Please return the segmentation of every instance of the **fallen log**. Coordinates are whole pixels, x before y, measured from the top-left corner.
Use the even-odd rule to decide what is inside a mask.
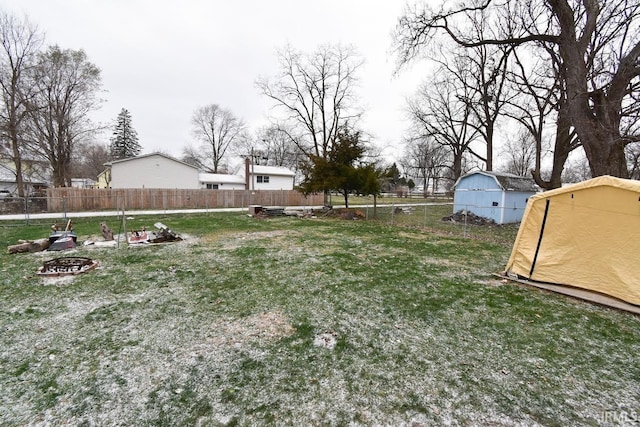
[[[24,241],[16,245],[12,245],[8,246],[8,250],[9,254],[21,253],[26,252],[37,252],[46,250],[50,246],[50,242],[48,238],[31,241]]]

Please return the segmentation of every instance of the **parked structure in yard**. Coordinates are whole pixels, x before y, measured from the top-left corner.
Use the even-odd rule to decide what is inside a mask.
[[[640,249],[640,182],[606,176],[602,176],[584,182],[541,193],[531,197],[528,204],[505,271],[506,275],[535,281],[580,288],[608,295],[636,305],[640,305],[640,264],[637,259]]]
[[[460,177],[455,185],[454,200],[454,212],[466,210],[482,217],[491,219],[498,224],[512,223],[521,221],[528,199],[539,191],[533,179],[505,173],[481,171],[475,171]]]

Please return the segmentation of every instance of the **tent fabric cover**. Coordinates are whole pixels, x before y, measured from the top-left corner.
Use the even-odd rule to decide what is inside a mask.
[[[640,203],[640,182],[606,176],[602,176],[584,182],[534,195],[528,201],[505,273],[536,281],[577,287],[609,295],[633,304],[640,305]]]

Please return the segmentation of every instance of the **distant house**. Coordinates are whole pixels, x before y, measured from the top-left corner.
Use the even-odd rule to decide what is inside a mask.
[[[247,162],[242,170],[237,175],[219,174],[202,172],[197,168],[167,155],[159,153],[153,153],[114,161],[104,164],[108,168],[98,176],[97,188],[161,188],[184,189],[241,190],[249,189],[256,190],[292,190],[295,174],[291,170],[281,167],[251,165]]]
[[[114,161],[104,164],[110,168],[111,180],[110,188],[160,188],[183,189],[196,189],[200,188],[199,172],[198,168],[161,153],[153,153]]]
[[[479,216],[492,219],[499,224],[512,223],[521,221],[528,198],[534,195],[538,190],[533,179],[506,173],[477,171],[465,175],[459,178],[455,185],[454,200],[454,212],[467,211]]]
[[[106,169],[97,176],[97,181],[96,188],[104,189],[109,188],[111,188],[111,168],[107,167]]]
[[[242,176],[245,182],[246,188],[250,190],[293,190],[294,184],[295,173],[287,168],[274,166],[252,165],[247,158],[245,162],[244,168],[238,171],[238,175]]]
[[[48,187],[48,180],[44,176],[48,171],[46,162],[30,160],[23,160],[23,181],[26,194],[31,194],[40,189]],[[15,195],[18,195],[15,165],[11,162],[2,162],[0,165],[0,190],[6,190]]]
[[[244,177],[237,175],[223,174],[205,173],[201,172],[199,175],[200,187],[204,189],[223,190],[245,190],[245,181]]]
[[[71,187],[76,188],[96,188],[97,186],[97,182],[89,178],[72,178],[71,181]]]

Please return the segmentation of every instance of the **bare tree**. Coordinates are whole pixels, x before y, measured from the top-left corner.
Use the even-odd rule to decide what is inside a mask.
[[[498,2],[491,0],[484,0],[474,5],[436,11],[426,8],[409,10],[399,21],[395,38],[400,62],[405,63],[415,58],[424,47],[432,43],[436,35],[443,33],[459,45],[468,48],[486,45],[522,46],[528,44],[542,43],[557,49],[562,62],[563,78],[566,89],[568,118],[583,145],[593,176],[608,174],[621,177],[628,177],[625,145],[640,140],[640,134],[622,134],[624,107],[639,89],[640,67],[640,33],[637,29],[640,18],[640,4],[634,0],[615,0],[604,2],[593,0],[572,1],[564,0],[534,0],[530,2]],[[469,25],[479,15],[494,23],[492,27],[501,28],[502,32],[497,38],[486,34],[480,35],[468,31]],[[541,29],[539,23],[544,23]]]
[[[281,126],[275,125],[271,125],[257,130],[257,138],[261,143],[263,154],[268,160],[271,165],[287,167],[293,170],[297,169],[304,155],[295,142],[290,137],[291,133],[286,132]]]
[[[536,144],[532,135],[526,129],[522,129],[514,139],[507,139],[503,149],[503,156],[507,161],[503,169],[506,172],[520,176],[527,176],[533,168],[536,158]]]
[[[576,183],[584,181],[591,178],[590,168],[587,160],[582,152],[576,152],[572,158],[568,160],[563,172],[562,181],[566,183]]]
[[[71,186],[71,163],[74,158],[74,150],[78,143],[91,137],[96,130],[88,116],[89,112],[97,109],[100,102],[96,96],[101,84],[100,71],[95,65],[89,62],[83,50],[63,50],[56,46],[51,46],[46,51],[39,54],[34,79],[37,91],[30,105],[29,124],[30,143],[33,149],[47,159],[51,166],[54,186]]]
[[[223,108],[216,104],[210,104],[196,109],[192,117],[193,134],[200,143],[202,153],[199,162],[214,173],[218,173],[223,161],[226,157],[231,147],[242,139],[245,131],[245,125],[243,121],[235,116],[231,111]],[[195,154],[194,150],[190,154]]]
[[[77,178],[88,178],[96,180],[98,175],[105,170],[104,164],[112,160],[109,147],[107,145],[92,141],[85,141],[78,144],[74,153],[74,160],[72,166],[72,175]]]
[[[470,105],[475,116],[475,127],[486,143],[486,158],[485,162],[487,171],[493,171],[494,137],[498,120],[502,113],[505,105],[510,96],[506,91],[508,86],[505,85],[508,66],[508,60],[511,54],[511,48],[503,46],[494,47],[490,46],[478,46],[468,58],[471,68],[471,76],[475,76],[475,82],[470,86],[475,92]]]
[[[259,90],[272,101],[284,116],[287,126],[283,128],[289,138],[308,157],[313,155],[326,158],[339,133],[339,129],[344,129],[347,124],[354,124],[362,113],[354,107],[356,74],[363,62],[353,49],[348,47],[327,45],[310,54],[301,53],[288,47],[277,53],[281,72],[275,79],[259,78],[256,83]]]
[[[531,174],[538,185],[544,189],[559,188],[562,184],[562,177],[565,164],[571,152],[582,146],[570,121],[566,96],[566,91],[562,74],[561,61],[555,50],[542,46],[533,51],[528,61],[522,61],[517,53],[513,55],[515,62],[510,80],[515,90],[521,94],[509,102],[510,108],[504,113],[509,117],[513,118],[529,132],[533,139],[535,146],[535,163],[531,170]],[[545,139],[550,131],[553,158],[551,171],[548,179],[543,179],[541,173],[543,153],[546,149]],[[538,59],[534,61],[530,61],[532,56]],[[541,59],[544,54],[546,59]]]
[[[471,95],[469,86],[459,83],[457,79],[445,80],[424,83],[414,98],[409,101],[409,116],[413,125],[412,138],[432,138],[439,144],[448,148],[452,158],[451,171],[450,177],[455,181],[463,174],[464,157],[468,153],[484,161],[485,159],[472,149],[472,143],[478,139],[479,134],[476,127],[470,125],[473,118],[471,106],[467,101]],[[437,73],[434,75],[439,76],[444,73]]]
[[[405,153],[400,163],[408,176],[418,178],[423,184],[423,195],[426,197],[431,186],[432,193],[436,193],[438,188],[438,181],[444,177],[443,172],[450,163],[449,159],[450,155],[445,146],[438,144],[432,137],[419,137],[408,140],[405,149]]]
[[[9,144],[8,156],[15,166],[15,175],[18,195],[23,198],[25,194],[23,171],[23,157],[25,149],[25,143],[22,137],[23,129],[23,123],[29,111],[28,106],[31,99],[34,95],[35,86],[31,75],[36,59],[36,55],[42,44],[43,39],[37,28],[26,19],[20,20],[7,13],[0,11],[0,86],[2,102],[0,106],[0,134]]]
[[[635,143],[627,145],[627,156],[629,165],[630,177],[631,179],[640,180],[640,144]]]
[[[487,171],[493,170],[494,145],[494,138],[498,122],[508,101],[514,96],[509,92],[510,86],[506,84],[509,66],[509,60],[514,49],[509,45],[502,46],[480,45],[473,48],[465,49],[455,45],[451,47],[451,42],[447,41],[440,47],[438,52],[432,59],[441,66],[439,72],[446,72],[450,74],[449,81],[455,79],[459,85],[467,86],[465,92],[469,94],[468,98],[461,99],[468,103],[475,119],[468,123],[476,129],[486,146],[486,154],[483,160]],[[469,30],[475,34],[481,35],[487,33],[494,34],[494,29],[481,14],[471,19]]]
[[[196,167],[201,170],[205,170],[210,169],[205,165],[206,159],[203,152],[198,148],[191,144],[188,144],[183,147],[182,151],[181,160],[186,163]]]

